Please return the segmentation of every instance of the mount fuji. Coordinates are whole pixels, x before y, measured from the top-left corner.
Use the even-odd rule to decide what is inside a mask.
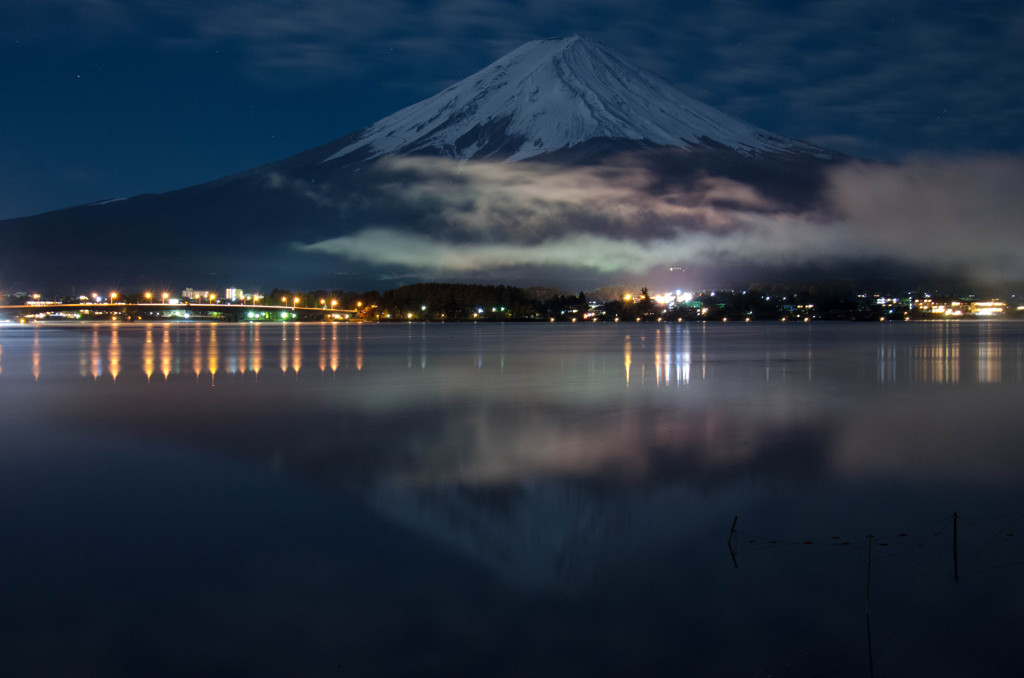
[[[452,205],[445,204],[448,187],[464,191],[476,167],[538,175],[540,184],[562,169],[579,174],[582,168],[616,172],[609,187],[643,174],[645,191],[662,193],[686,189],[714,177],[741,185],[776,205],[804,210],[817,198],[825,169],[847,159],[839,153],[763,130],[693,99],[659,78],[635,68],[596,40],[577,36],[530,42],[438,94],[339,139],[270,164],[207,183],[162,194],[107,201],[1,222],[7,245],[0,254],[0,284],[65,288],[70,284],[115,286],[122,289],[166,285],[270,287],[276,284],[328,288],[380,287],[382,279],[418,277],[411,267],[331,254],[301,245],[346,237],[372,227],[398,227],[425,237],[468,238],[466,231],[452,226]],[[511,209],[491,219],[506,230],[488,238],[522,234],[532,215],[513,216]],[[459,195],[460,201],[487,200],[487,185]],[[599,222],[606,233],[616,225],[591,211],[580,223]],[[558,283],[558,271],[548,270],[547,280]],[[411,200],[423,182],[434,182]],[[424,277],[453,279],[435,271]],[[511,280],[504,270],[494,279]]]
[[[637,70],[596,41],[576,36],[564,39],[530,41],[484,69],[432,97],[385,118],[357,134],[329,157],[324,162],[372,159],[387,155],[431,154],[461,160],[491,158],[518,161],[579,147],[597,140],[613,140],[644,147],[725,148],[747,157],[768,154],[789,154],[830,159],[831,153],[812,145],[778,136],[732,117],[691,98],[654,76]]]

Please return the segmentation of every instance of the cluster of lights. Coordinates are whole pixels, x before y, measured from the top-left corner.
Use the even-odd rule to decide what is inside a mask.
[[[690,292],[684,292],[680,290],[677,290],[655,295],[651,298],[660,305],[672,307],[676,304],[684,304],[693,301],[694,295]]]
[[[686,292],[678,290],[664,292],[650,296],[651,301],[659,305],[671,308],[678,304],[686,304],[692,302],[696,296],[691,292]],[[622,301],[627,302],[633,302],[636,298],[632,293],[625,293],[622,297]],[[715,296],[712,291],[711,296]]]
[[[990,317],[1002,314],[1006,311],[1006,303],[998,300],[967,302],[954,300],[946,303],[934,301],[929,297],[916,302],[917,308],[922,312],[941,317],[962,317],[966,315],[981,317]]]

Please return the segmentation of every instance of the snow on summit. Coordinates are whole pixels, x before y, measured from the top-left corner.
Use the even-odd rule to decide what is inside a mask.
[[[789,153],[827,155],[824,149],[767,132],[693,99],[657,77],[634,68],[597,41],[578,36],[529,42],[473,75],[434,96],[392,114],[360,132],[355,140],[327,157],[325,162],[356,153],[361,160],[386,155],[428,154],[463,160],[493,157],[515,161],[566,148],[594,138],[621,139],[658,146],[693,147],[723,146],[747,156],[763,153]]]

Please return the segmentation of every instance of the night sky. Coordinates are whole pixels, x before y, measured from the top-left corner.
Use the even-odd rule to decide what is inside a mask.
[[[653,71],[692,96],[764,128],[861,157],[878,159],[1011,157],[1024,152],[1024,6],[1019,2],[929,1],[695,2],[682,9],[670,1],[575,0],[560,3],[471,0],[336,2],[330,0],[199,2],[192,0],[5,0],[0,7],[0,62],[5,94],[0,113],[0,218],[11,218],[107,198],[173,190],[270,162],[345,135],[474,72],[528,40],[581,33],[600,40],[638,66]]]

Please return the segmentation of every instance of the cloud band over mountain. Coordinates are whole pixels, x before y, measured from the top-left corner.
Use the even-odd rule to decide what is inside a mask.
[[[1024,235],[1019,226],[1019,215],[1024,213],[1024,194],[1013,188],[1024,184],[1024,162],[1014,157],[981,157],[955,160],[913,160],[901,165],[854,163],[831,168],[817,209],[791,212],[750,185],[708,176],[689,189],[661,187],[656,177],[641,168],[563,167],[540,163],[459,163],[437,158],[404,158],[388,161],[385,171],[413,174],[415,181],[390,183],[382,199],[401,202],[415,209],[433,208],[439,227],[427,234],[399,223],[377,224],[340,237],[295,245],[302,251],[327,253],[374,264],[396,265],[419,271],[464,273],[523,266],[561,266],[605,273],[639,274],[664,265],[759,265],[780,266],[887,258],[917,266],[937,267],[986,280],[1024,276]]]

